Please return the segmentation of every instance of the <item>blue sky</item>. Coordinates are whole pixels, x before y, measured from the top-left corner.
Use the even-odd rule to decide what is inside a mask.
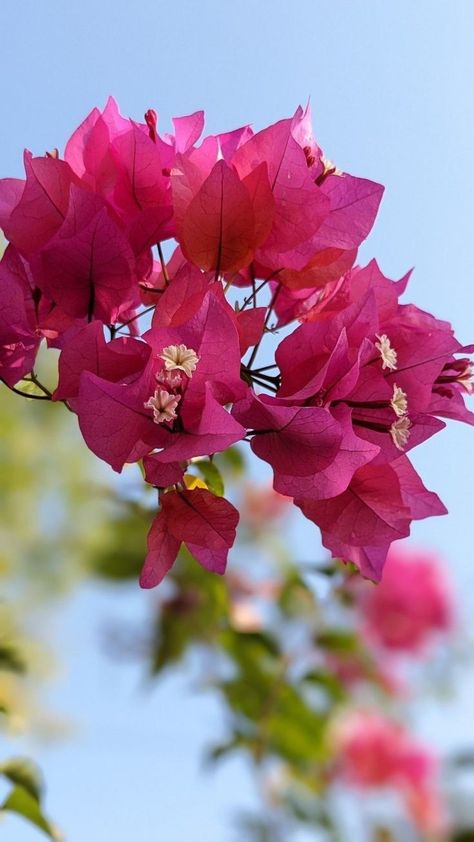
[[[158,0],[154,2],[34,0],[3,0],[0,5],[2,130],[0,134],[0,176],[21,175],[21,153],[24,145],[39,153],[64,143],[72,129],[95,104],[102,105],[110,92],[118,99],[123,112],[139,119],[150,105],[158,110],[162,129],[172,117],[205,107],[209,131],[225,130],[250,121],[258,128],[290,114],[311,95],[316,134],[327,155],[343,169],[385,183],[386,191],[376,227],[360,257],[376,256],[384,272],[396,278],[415,265],[409,294],[417,304],[453,322],[462,341],[473,341],[473,269],[474,169],[471,162],[474,130],[474,5],[468,0],[331,0],[204,2]],[[198,829],[208,842],[233,842],[229,816],[237,789],[240,804],[251,798],[251,790],[239,762],[211,778],[202,774],[197,757],[198,748],[221,727],[218,708],[187,693],[185,681],[176,680],[144,698],[138,670],[111,665],[97,653],[97,631],[104,615],[141,617],[147,598],[140,592],[87,590],[73,601],[57,623],[68,672],[56,696],[83,723],[79,736],[60,748],[37,750],[49,783],[49,810],[68,831],[68,842],[185,841]],[[414,538],[440,550],[450,562],[468,615],[473,609],[474,567],[471,560],[474,458],[472,430],[453,427],[421,448],[414,459],[428,486],[441,492],[450,516],[416,525]],[[448,743],[473,727],[469,707],[472,677],[457,700],[456,725],[442,728],[443,715],[434,713],[423,725]],[[33,842],[38,836],[13,819],[7,824],[9,842]]]

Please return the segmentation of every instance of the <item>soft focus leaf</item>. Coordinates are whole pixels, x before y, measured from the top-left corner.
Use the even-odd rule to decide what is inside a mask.
[[[347,696],[347,692],[342,682],[328,670],[313,670],[302,677],[302,682],[313,684],[324,690],[333,702],[340,702],[345,700]]]
[[[10,780],[14,784],[26,790],[35,800],[39,801],[42,794],[43,785],[41,773],[35,764],[27,758],[13,758],[0,765],[0,773]]]
[[[8,670],[17,673],[24,673],[26,669],[26,666],[24,658],[18,648],[11,644],[0,642],[0,670]]]
[[[7,797],[1,806],[0,810],[6,812],[13,812],[21,816],[44,832],[51,840],[58,840],[58,835],[54,828],[44,816],[37,800],[29,791],[20,786],[16,786]]]
[[[354,652],[358,647],[358,639],[356,635],[353,631],[349,630],[333,628],[328,628],[318,634],[316,641],[319,646],[330,651],[343,653]]]
[[[225,492],[223,478],[218,468],[214,462],[201,460],[194,463],[196,468],[201,474],[204,479],[209,490],[217,496],[223,496]]]

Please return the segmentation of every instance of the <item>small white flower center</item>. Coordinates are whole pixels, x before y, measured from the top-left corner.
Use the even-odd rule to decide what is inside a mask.
[[[407,395],[401,388],[394,384],[393,387],[393,393],[391,401],[391,406],[395,413],[400,418],[406,415],[408,406]]]
[[[471,395],[473,391],[473,378],[474,374],[473,369],[473,363],[467,363],[465,368],[457,378],[457,382]]]
[[[176,409],[180,399],[180,395],[171,394],[158,386],[155,391],[153,396],[148,399],[144,406],[153,410],[153,421],[158,424],[168,421],[172,421],[176,419]]]
[[[166,371],[179,370],[183,371],[190,379],[199,361],[199,357],[193,349],[189,349],[183,344],[173,345],[165,347],[159,357],[164,360]]]
[[[155,376],[156,379],[159,384],[166,389],[177,390],[182,384],[182,378],[183,376],[179,370],[169,371],[165,369],[156,373]]]
[[[391,370],[396,370],[397,366],[397,353],[391,346],[390,341],[387,335],[384,334],[375,336],[378,341],[374,344],[380,353],[382,361],[382,369],[388,368]]]
[[[404,416],[393,423],[390,428],[390,433],[394,444],[398,449],[403,451],[408,441],[410,434],[411,423],[408,417]]]
[[[326,176],[328,175],[343,176],[343,171],[336,167],[336,165],[329,159],[324,156],[321,156],[320,159],[322,165],[324,169],[324,175]]]

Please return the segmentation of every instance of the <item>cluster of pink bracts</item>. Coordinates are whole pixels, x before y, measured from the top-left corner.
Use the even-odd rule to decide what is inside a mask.
[[[140,581],[146,588],[157,584],[173,564],[182,541],[205,568],[223,573],[239,517],[231,503],[203,488],[188,489],[182,477],[191,459],[214,454],[244,439],[273,469],[275,490],[289,496],[321,530],[323,542],[333,555],[356,563],[364,575],[379,580],[390,542],[408,535],[411,521],[446,511],[436,495],[426,490],[405,453],[445,426],[439,416],[474,422],[464,405],[463,392],[470,391],[470,364],[449,325],[411,305],[398,304],[409,276],[396,283],[385,278],[374,261],[364,268],[354,266],[357,250],[373,225],[383,190],[379,184],[338,171],[324,156],[313,138],[308,108],[255,134],[248,126],[199,141],[203,128],[202,112],[174,120],[175,135],[158,135],[156,112],[148,111],[143,124],[122,118],[112,98],[102,113],[95,108],[68,141],[63,161],[56,150],[40,158],[25,152],[26,178],[0,181],[0,226],[9,242],[0,265],[0,378],[12,389],[26,376],[37,380],[33,368],[40,341],[60,350],[58,385],[51,398],[65,402],[76,414],[87,446],[119,472],[126,463],[143,460],[146,481],[160,489],[161,507],[149,533],[149,550]],[[274,366],[255,365],[262,336],[279,328],[286,335],[277,347]],[[161,243],[174,237],[178,245],[167,265]],[[143,334],[137,325],[144,312],[152,312],[151,325]],[[298,320],[303,323],[290,332],[284,326]],[[232,307],[225,295],[242,296]],[[266,291],[266,306],[257,304]]]

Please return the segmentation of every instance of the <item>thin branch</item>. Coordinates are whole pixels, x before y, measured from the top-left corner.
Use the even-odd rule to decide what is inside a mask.
[[[272,369],[276,369],[279,367],[275,364],[271,364],[273,365],[269,365],[255,369],[253,369],[253,373],[259,373],[267,371]]]
[[[253,307],[257,306],[256,305],[256,296],[259,291],[268,283],[276,277],[283,269],[278,269],[271,273],[267,278],[263,280],[259,286],[255,287],[255,278],[252,270],[252,293],[246,298],[244,300],[240,308],[240,312],[245,309],[252,300],[254,301]]]
[[[33,383],[39,388],[40,388],[43,393],[51,399],[52,397],[52,392],[40,382],[33,370],[29,376],[24,379],[29,380]]]
[[[282,284],[279,282],[272,296],[265,319],[263,329],[262,335],[257,343],[254,347],[248,362],[247,364],[247,368],[250,369],[255,359],[259,349],[262,339],[267,327],[274,307],[278,297],[282,288]]]
[[[0,378],[2,382],[6,385],[8,389],[18,395],[29,399],[38,400],[46,400],[50,401],[51,397],[45,394],[41,395],[37,395],[24,392],[20,390],[15,387],[10,385],[2,378]]]
[[[249,303],[255,298],[257,293],[266,285],[269,279],[265,279],[259,286],[254,288],[251,295],[244,299],[242,305],[239,309],[240,313],[241,312],[246,309]]]
[[[156,305],[154,304],[144,310],[120,325],[115,327],[115,331],[117,332],[121,330],[138,319],[155,309]]]
[[[157,244],[158,253],[166,286],[170,283],[170,279],[168,273],[160,241]]]

